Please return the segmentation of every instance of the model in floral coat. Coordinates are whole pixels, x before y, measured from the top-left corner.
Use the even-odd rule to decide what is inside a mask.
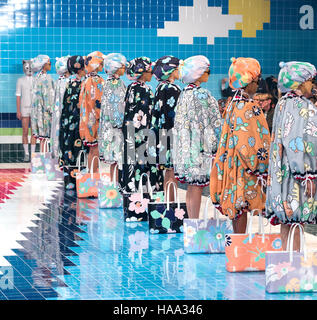
[[[83,78],[85,74],[84,65],[84,58],[80,56],[73,56],[69,58],[67,65],[69,71],[72,75],[68,82],[63,99],[63,106],[60,119],[59,150],[60,164],[63,168],[65,177],[65,189],[71,189],[75,188],[75,173],[77,170],[77,159],[80,151],[85,149],[79,133],[80,117],[80,113],[79,98],[83,81]]]
[[[122,134],[122,126],[124,115],[126,88],[126,86],[120,77],[124,74],[127,61],[125,57],[118,53],[111,53],[104,58],[104,68],[109,78],[105,81],[101,103],[101,110],[99,130],[98,136],[99,138],[98,144],[99,148],[100,159],[109,164],[110,164],[110,169],[111,177],[112,179],[116,164],[122,166],[123,147]]]
[[[54,82],[50,75],[46,73],[51,70],[51,65],[50,58],[45,55],[40,55],[33,59],[32,60],[32,70],[39,73],[34,78],[32,89],[32,99],[31,122],[32,129],[33,135],[37,138],[41,140],[41,150],[43,150],[43,146],[44,140],[50,138],[51,131],[52,113],[54,108],[55,100],[55,93]]]
[[[148,153],[142,154],[141,150],[147,150],[147,138],[145,130],[150,128],[151,110],[153,109],[154,95],[151,89],[145,82],[150,81],[152,76],[152,63],[150,59],[146,57],[141,57],[131,60],[128,64],[126,72],[129,79],[134,81],[128,86],[125,101],[125,111],[122,130],[124,139],[124,151],[123,164],[119,171],[119,181],[123,192],[134,192],[138,190],[141,174],[146,173],[150,176],[150,167],[146,157]],[[156,189],[156,178],[151,183],[152,190],[162,191]]]
[[[308,224],[317,224],[317,196],[316,192],[317,164],[316,158],[317,152],[317,108],[309,99],[312,95],[312,81],[316,74],[316,67],[308,63],[296,62],[280,63],[281,68],[278,85],[283,95],[277,105],[273,123],[267,195],[266,210],[266,215],[274,225],[281,224],[281,236],[284,250],[286,250],[287,240],[291,225],[295,223]],[[295,242],[295,251],[300,248],[299,234]]]
[[[59,143],[60,121],[60,117],[62,112],[64,95],[69,78],[69,72],[67,68],[67,62],[70,56],[65,56],[57,59],[55,66],[56,67],[56,71],[59,76],[55,83],[55,103],[54,108],[52,114],[51,139],[51,149],[53,157],[58,158],[59,154]]]
[[[252,96],[256,93],[261,73],[261,67],[257,60],[250,58],[239,58],[237,59],[232,59],[232,64],[229,71],[230,83],[231,88],[236,90],[235,96],[227,107],[225,120],[222,132],[220,143],[211,173],[210,195],[214,204],[219,211],[233,220],[233,228],[235,233],[245,233],[247,221],[247,213],[258,208],[257,214],[262,211],[264,214],[266,197],[265,189],[268,170],[270,139],[269,129],[264,115],[258,104],[252,100]]]

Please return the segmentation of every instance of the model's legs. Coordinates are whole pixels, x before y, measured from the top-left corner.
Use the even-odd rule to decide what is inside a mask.
[[[118,167],[116,163],[114,163],[110,165],[110,176],[112,180],[113,176],[113,175],[116,169],[115,177],[117,183],[119,181],[118,174],[119,174],[118,171]]]
[[[176,185],[177,187],[178,183],[178,182],[176,178],[175,177],[174,173],[174,169],[166,169],[164,180],[164,190],[168,191],[167,190],[167,183],[170,182],[174,182]],[[175,201],[174,190],[173,186],[170,186],[169,194],[169,198],[171,202],[173,202]]]
[[[30,120],[30,117],[22,117],[22,121],[21,119],[22,125],[22,142],[24,150],[24,161],[29,161],[29,154],[28,137],[28,132]]]
[[[187,189],[186,198],[186,202],[188,213],[190,219],[198,219],[200,214],[201,201],[202,197],[203,188],[202,187],[189,185]]]
[[[246,232],[247,222],[248,216],[247,218],[247,213],[243,213],[237,220],[233,220],[232,222],[233,228],[234,233],[237,234],[245,234]]]
[[[283,250],[286,251],[287,246],[287,242],[291,226],[282,224],[280,232],[281,236]],[[294,251],[299,251],[300,249],[300,233],[299,228],[296,228],[294,238]],[[291,247],[290,249],[292,249]]]
[[[92,161],[95,156],[99,158],[99,151],[98,146],[94,146],[89,148],[88,159],[88,168],[90,171]],[[93,165],[93,171],[94,173],[98,172],[98,161],[96,160],[94,160]]]

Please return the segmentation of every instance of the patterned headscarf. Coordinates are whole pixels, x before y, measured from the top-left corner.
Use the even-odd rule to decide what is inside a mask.
[[[309,63],[305,62],[298,62],[294,61],[286,63],[282,62],[281,61],[280,66],[281,70],[280,70],[278,82],[278,86],[282,93],[283,93],[298,89],[301,84],[312,78],[316,77],[316,70],[315,66]]]
[[[103,64],[104,56],[101,52],[97,51],[91,53],[86,57],[85,61],[85,65],[86,71],[88,74],[95,71],[99,68],[99,66]]]
[[[199,79],[210,66],[210,62],[208,58],[202,55],[196,55],[198,56],[193,56],[187,59],[182,63],[180,63],[179,69],[180,73],[180,77],[183,83],[192,83]]]
[[[244,88],[254,80],[261,74],[261,68],[260,64],[256,59],[252,58],[243,58],[241,57],[236,59],[234,58],[230,59],[232,63],[229,69],[229,84],[232,89],[237,89]]]
[[[126,57],[119,53],[111,53],[107,55],[106,55],[104,59],[104,69],[106,73],[110,76],[114,75],[117,71],[119,69],[123,66],[125,66],[127,65],[127,61]]]
[[[60,58],[56,58],[56,61],[55,65],[57,74],[61,76],[62,75],[63,75],[68,71],[67,64],[69,58],[70,58],[69,54],[68,56],[64,56]]]
[[[85,66],[85,61],[84,57],[83,57],[79,55],[76,55],[69,58],[67,64],[68,71],[72,74],[77,74],[79,70],[83,69]]]
[[[49,56],[45,55],[38,55],[38,56],[30,60],[33,62],[31,67],[33,72],[37,72],[41,70],[44,66],[44,65],[50,61],[50,60]]]
[[[153,73],[156,78],[158,81],[167,80],[174,71],[176,70],[180,63],[179,59],[173,56],[164,56],[156,61],[153,69]]]
[[[133,80],[131,81],[138,79],[143,73],[152,69],[152,63],[149,57],[140,57],[139,58],[131,59],[133,60],[129,61],[127,67],[126,72],[128,79]]]

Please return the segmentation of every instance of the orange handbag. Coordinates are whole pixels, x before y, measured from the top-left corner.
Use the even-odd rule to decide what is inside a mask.
[[[105,172],[101,173],[94,173],[93,170],[93,164],[95,159],[97,159],[99,163],[99,172],[100,170],[100,161],[99,159],[96,155],[91,162],[91,166],[89,172],[85,171],[81,171],[79,166],[79,173],[76,174],[76,183],[77,197],[80,198],[85,198],[92,197],[97,198],[98,196],[98,184],[101,175],[110,177],[110,174]]]
[[[225,252],[227,259],[226,266],[226,270],[230,272],[260,271],[265,271],[265,255],[266,251],[282,251],[282,243],[280,235],[271,233],[267,234],[264,233],[263,220],[262,214],[259,215],[259,233],[252,233],[252,223],[255,210],[253,210],[250,216],[246,234],[231,234],[226,237],[226,243]]]

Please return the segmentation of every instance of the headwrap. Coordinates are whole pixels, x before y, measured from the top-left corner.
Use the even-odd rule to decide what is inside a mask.
[[[56,62],[55,65],[57,74],[60,75],[60,76],[65,74],[68,70],[67,66],[67,62],[70,57],[69,54],[68,56],[64,56],[60,58],[56,58]]]
[[[97,51],[91,53],[86,57],[85,61],[85,65],[86,71],[88,74],[97,70],[102,63],[103,65],[104,56],[101,52]]]
[[[85,66],[85,62],[84,57],[83,57],[79,55],[75,55],[75,56],[70,57],[67,62],[67,66],[68,70],[71,74],[77,74],[79,70],[83,69]]]
[[[298,89],[301,84],[312,78],[316,77],[316,70],[315,66],[309,63],[305,62],[297,62],[293,61],[287,63],[281,62],[280,65],[281,70],[280,70],[278,82],[278,86],[282,93],[283,93]]]
[[[128,79],[133,80],[131,81],[138,79],[143,73],[152,69],[152,63],[149,57],[140,57],[139,58],[131,59],[133,60],[129,61],[127,67],[126,72]]]
[[[50,60],[49,56],[45,55],[38,55],[38,56],[30,60],[33,62],[31,67],[33,72],[37,72],[41,70],[44,66],[44,65],[50,61]]]
[[[192,83],[199,79],[210,66],[210,62],[208,58],[202,55],[196,55],[198,56],[193,56],[187,59],[182,63],[180,63],[179,69],[182,82],[187,83]]]
[[[106,55],[104,59],[104,69],[106,73],[110,76],[114,75],[117,71],[119,69],[123,66],[125,66],[127,65],[127,61],[126,57],[119,53],[111,53],[107,55]]]
[[[156,61],[153,69],[153,73],[156,78],[158,81],[167,80],[170,76],[177,68],[179,66],[180,60],[177,58],[173,56],[164,56]]]
[[[231,58],[232,63],[229,69],[229,84],[231,88],[235,90],[246,87],[249,84],[258,77],[261,73],[261,68],[260,64],[256,59],[250,58],[241,58],[234,59],[236,58]]]

